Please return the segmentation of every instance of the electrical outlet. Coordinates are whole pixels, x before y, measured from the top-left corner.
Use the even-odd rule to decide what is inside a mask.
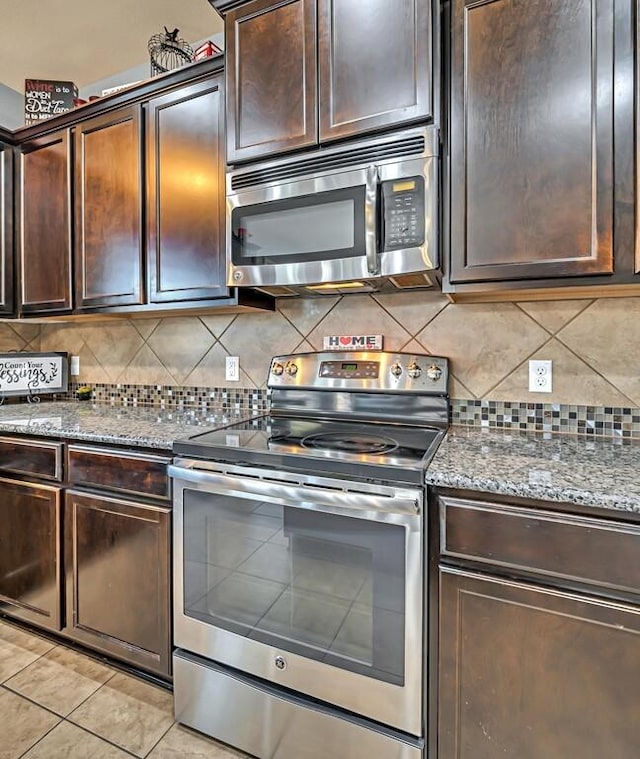
[[[552,392],[552,360],[529,360],[529,392],[539,392],[548,393]]]
[[[80,357],[78,356],[72,355],[70,359],[70,375],[74,376],[78,376],[80,373]]]
[[[239,356],[227,356],[226,358],[225,379],[228,381],[239,381]]]

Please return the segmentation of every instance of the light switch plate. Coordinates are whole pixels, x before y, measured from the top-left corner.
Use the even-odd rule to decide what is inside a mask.
[[[72,355],[70,359],[70,376],[78,376],[80,373],[80,356]]]

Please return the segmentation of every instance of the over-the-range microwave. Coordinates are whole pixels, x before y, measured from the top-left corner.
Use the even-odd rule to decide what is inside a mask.
[[[438,130],[434,127],[419,127],[334,147],[323,148],[297,156],[242,167],[227,173],[227,248],[230,264],[228,285],[258,288],[276,296],[326,294],[430,287],[439,264],[438,241]]]

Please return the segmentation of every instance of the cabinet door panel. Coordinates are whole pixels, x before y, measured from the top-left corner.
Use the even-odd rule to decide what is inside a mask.
[[[60,489],[53,487],[34,485],[2,478],[0,482],[0,608],[5,613],[53,630],[60,630],[61,603],[60,553]]]
[[[75,140],[76,185],[75,189],[76,249],[76,308],[117,305],[133,305],[142,303],[141,177],[139,111],[134,107],[91,119],[76,127]]]
[[[501,755],[529,759],[576,756],[585,759],[635,756],[640,742],[640,723],[637,719],[637,691],[640,678],[640,609],[633,607],[450,570],[442,570],[440,579],[439,684],[439,759],[492,759]]]
[[[539,278],[612,273],[613,179],[613,39],[614,9],[610,0],[536,0],[524,4],[513,0],[455,0],[453,7],[451,138],[451,282]]]
[[[65,505],[65,551],[67,594],[66,615],[67,633],[87,645],[146,669],[165,675],[169,674],[171,649],[169,595],[170,553],[170,509],[67,491]]]
[[[316,0],[255,0],[226,15],[227,137],[227,160],[231,162],[254,158],[315,144],[317,140],[316,49]]]
[[[70,310],[72,306],[71,263],[72,251],[71,228],[71,162],[69,132],[65,130],[22,147],[20,159],[20,189],[18,197],[20,268],[20,308],[25,313]]]
[[[224,157],[221,151],[223,130],[222,75],[204,83],[181,89],[150,101],[147,107],[147,125],[148,299],[154,303],[224,297],[229,293],[226,287],[226,263],[224,247]]]
[[[432,75],[431,3],[425,0],[370,0],[364,4],[361,0],[319,0],[319,17],[320,142],[416,120],[432,117],[431,79]]]
[[[0,144],[0,314],[8,315],[13,313],[14,305],[13,263],[14,247],[13,238],[14,234],[13,217],[13,150],[8,146]]]

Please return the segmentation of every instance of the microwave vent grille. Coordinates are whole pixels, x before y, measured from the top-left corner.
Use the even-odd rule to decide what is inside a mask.
[[[235,174],[231,178],[231,187],[233,191],[261,184],[284,181],[315,173],[335,170],[361,164],[371,164],[379,161],[396,159],[408,156],[421,156],[425,150],[425,136],[415,135],[395,141],[364,146],[325,154],[318,154],[288,163]]]

